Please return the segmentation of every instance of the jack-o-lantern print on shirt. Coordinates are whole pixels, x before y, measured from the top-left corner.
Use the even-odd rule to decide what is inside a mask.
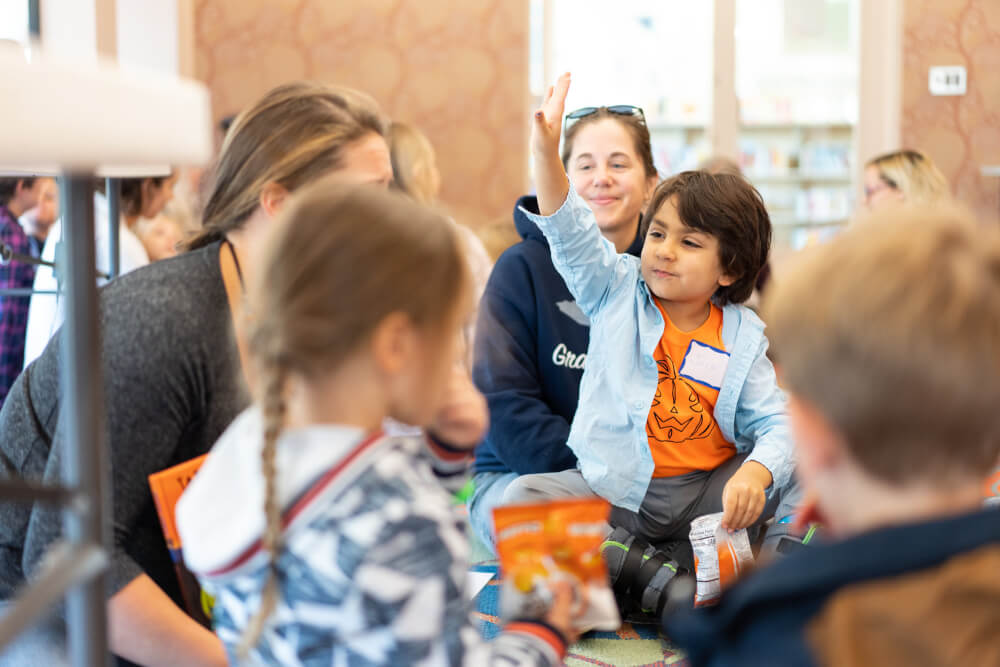
[[[647,423],[647,434],[650,439],[665,442],[683,442],[690,439],[706,438],[715,429],[715,419],[701,404],[701,398],[690,383],[678,375],[673,361],[669,357],[657,361],[659,373],[657,390],[650,411],[650,418]],[[656,425],[655,429],[651,428],[652,422]]]
[[[658,386],[647,419],[646,430],[651,453],[654,460],[654,477],[674,476],[700,470],[710,470],[716,468],[736,453],[734,446],[723,437],[714,418],[714,410],[718,395],[718,388],[687,375],[691,362],[685,367],[685,359],[692,349],[709,347],[716,350],[725,350],[721,340],[722,310],[713,305],[705,323],[692,332],[682,332],[673,325],[663,307],[659,305],[665,321],[664,333],[653,355],[658,369]]]

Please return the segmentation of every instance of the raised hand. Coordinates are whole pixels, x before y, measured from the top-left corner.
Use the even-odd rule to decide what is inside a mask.
[[[536,186],[540,213],[544,215],[550,215],[556,211],[566,199],[568,188],[566,173],[559,156],[559,146],[565,102],[570,83],[570,73],[564,73],[557,81],[555,85],[549,88],[541,106],[533,115],[530,145],[535,165]]]
[[[531,135],[531,149],[533,154],[537,156],[558,156],[558,150],[561,132],[566,97],[570,86],[570,74],[567,72],[560,76],[554,86],[549,87],[540,108],[534,112]]]

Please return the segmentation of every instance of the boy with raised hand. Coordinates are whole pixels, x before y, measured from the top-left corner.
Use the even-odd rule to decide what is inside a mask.
[[[789,404],[801,482],[833,540],[784,559],[780,566],[759,571],[723,594],[718,607],[666,618],[664,626],[671,639],[688,652],[693,665],[1000,665],[1000,510],[983,508],[982,481],[1000,456],[1000,233],[954,210],[895,209],[855,226],[829,244],[802,256],[769,293],[766,311],[777,364],[791,396]]]
[[[592,211],[570,187],[558,150],[564,106],[569,84],[569,75],[562,75],[533,119],[532,138],[540,216],[528,214],[548,238],[554,264],[591,323],[591,335],[578,406],[567,443],[579,459],[579,470],[521,476],[505,492],[506,503],[536,501],[560,496],[598,494],[613,503],[610,522],[615,528],[603,550],[620,601],[638,603],[644,611],[659,611],[666,600],[665,591],[679,564],[691,567],[693,558],[687,537],[692,518],[723,511],[722,525],[731,531],[758,525],[773,514],[790,515],[795,498],[791,450],[784,399],[767,356],[763,322],[740,303],[748,298],[769,251],[771,224],[759,193],[741,177],[688,171],[661,183],[653,193],[642,218],[645,236],[641,258],[617,254],[613,245],[601,237]],[[646,541],[670,550],[670,555],[656,552]]]

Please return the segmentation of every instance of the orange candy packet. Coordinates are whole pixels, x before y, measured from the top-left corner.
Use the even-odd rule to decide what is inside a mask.
[[[608,532],[609,503],[601,498],[582,498],[550,501],[546,503],[504,506],[493,509],[497,549],[503,581],[501,592],[501,614],[504,618],[543,617],[552,599],[545,582],[561,579],[568,580],[587,597],[587,609],[580,621],[582,631],[596,628],[614,630],[621,624],[609,585],[606,566],[600,554],[600,547]]]

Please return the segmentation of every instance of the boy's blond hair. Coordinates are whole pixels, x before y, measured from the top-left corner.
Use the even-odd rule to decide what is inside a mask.
[[[830,243],[803,254],[772,288],[765,305],[768,333],[784,385],[817,408],[843,436],[851,454],[868,473],[890,483],[932,482],[943,485],[967,483],[970,478],[982,479],[1000,457],[1000,230],[979,225],[965,212],[952,206],[920,210],[904,206],[872,215]]]

